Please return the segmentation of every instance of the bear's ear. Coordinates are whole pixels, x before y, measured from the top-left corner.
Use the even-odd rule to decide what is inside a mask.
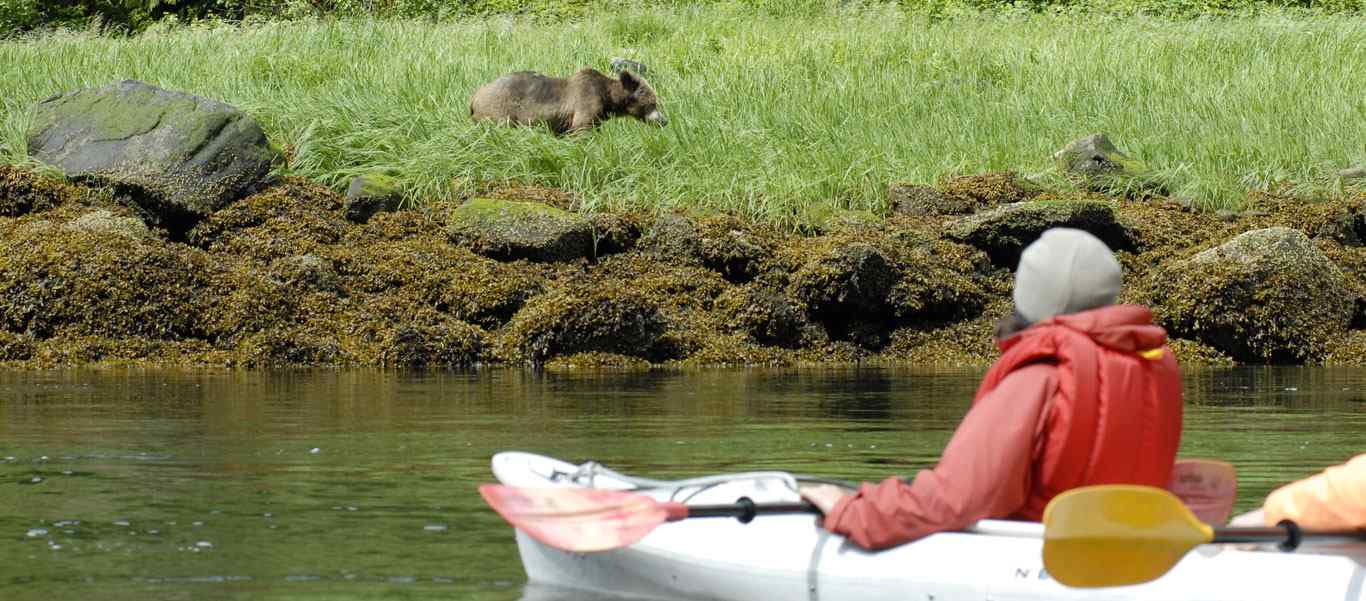
[[[620,74],[620,81],[627,93],[634,93],[640,86],[641,81],[640,78],[628,69],[623,69]]]

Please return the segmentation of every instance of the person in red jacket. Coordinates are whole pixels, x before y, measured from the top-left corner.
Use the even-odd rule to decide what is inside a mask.
[[[1139,484],[1165,488],[1169,481],[1180,438],[1183,406],[1181,377],[1162,328],[1153,324],[1151,311],[1138,305],[1113,305],[1121,287],[1121,268],[1108,247],[1088,232],[1055,227],[1024,250],[1014,280],[1015,315],[998,326],[998,345],[1003,353],[984,377],[971,407],[934,468],[922,471],[911,481],[893,477],[879,483],[865,483],[854,493],[829,485],[802,486],[802,495],[824,512],[823,527],[869,550],[903,544],[939,531],[962,529],[983,518],[1039,520],[1049,500],[1070,488],[1101,484]]]

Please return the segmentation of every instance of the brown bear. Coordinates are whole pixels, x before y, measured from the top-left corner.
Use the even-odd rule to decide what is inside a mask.
[[[655,94],[648,82],[630,70],[621,71],[619,79],[613,79],[591,68],[583,68],[568,78],[554,78],[530,71],[515,72],[498,78],[475,91],[470,100],[470,113],[473,119],[525,125],[545,123],[557,134],[589,130],[604,120],[619,115],[630,115],[640,120],[662,126],[667,125],[667,119],[659,110]]]

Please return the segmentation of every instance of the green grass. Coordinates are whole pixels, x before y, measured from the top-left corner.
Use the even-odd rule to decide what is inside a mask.
[[[943,176],[1010,169],[1052,180],[1050,154],[1071,140],[1099,130],[1175,183],[1175,193],[1212,207],[1237,207],[1250,188],[1292,184],[1327,189],[1334,171],[1366,159],[1366,30],[1357,17],[1305,13],[1198,19],[997,13],[928,18],[889,7],[778,16],[731,5],[595,16],[569,23],[499,17],[436,23],[421,21],[313,21],[164,28],[131,38],[104,38],[75,32],[0,43],[0,142],[3,161],[22,161],[28,106],[52,93],[132,78],[223,100],[254,114],[274,140],[294,149],[290,171],[341,188],[352,175],[379,170],[399,176],[416,202],[471,192],[489,182],[507,180],[557,187],[579,194],[591,209],[631,206],[725,211],[788,222],[814,204],[883,211],[887,184],[897,180],[932,182]],[[467,98],[478,85],[504,72],[528,68],[562,76],[585,64],[604,70],[612,55],[643,60],[671,123],[662,130],[627,119],[613,120],[590,135],[555,138],[538,129],[478,126],[468,119]]]

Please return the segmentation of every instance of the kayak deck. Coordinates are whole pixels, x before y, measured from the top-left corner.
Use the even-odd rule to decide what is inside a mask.
[[[938,601],[995,601],[1036,599],[1163,600],[1327,600],[1366,601],[1366,571],[1354,560],[1340,556],[1281,553],[1207,546],[1188,554],[1169,574],[1143,585],[1094,589],[1071,589],[1052,580],[1042,566],[1042,525],[985,519],[969,532],[947,532],[883,551],[869,552],[821,529],[816,518],[808,515],[763,516],[746,525],[728,518],[708,518],[661,525],[636,544],[626,548],[588,554],[567,553],[546,546],[518,531],[517,544],[530,582],[649,599],[876,601],[931,599]],[[772,473],[665,483],[627,477],[590,463],[578,466],[539,455],[511,452],[495,455],[492,468],[500,483],[520,487],[586,486],[639,492],[657,498],[698,504],[729,503],[744,495],[759,503],[798,501],[791,475]],[[637,480],[663,486],[639,489]]]

